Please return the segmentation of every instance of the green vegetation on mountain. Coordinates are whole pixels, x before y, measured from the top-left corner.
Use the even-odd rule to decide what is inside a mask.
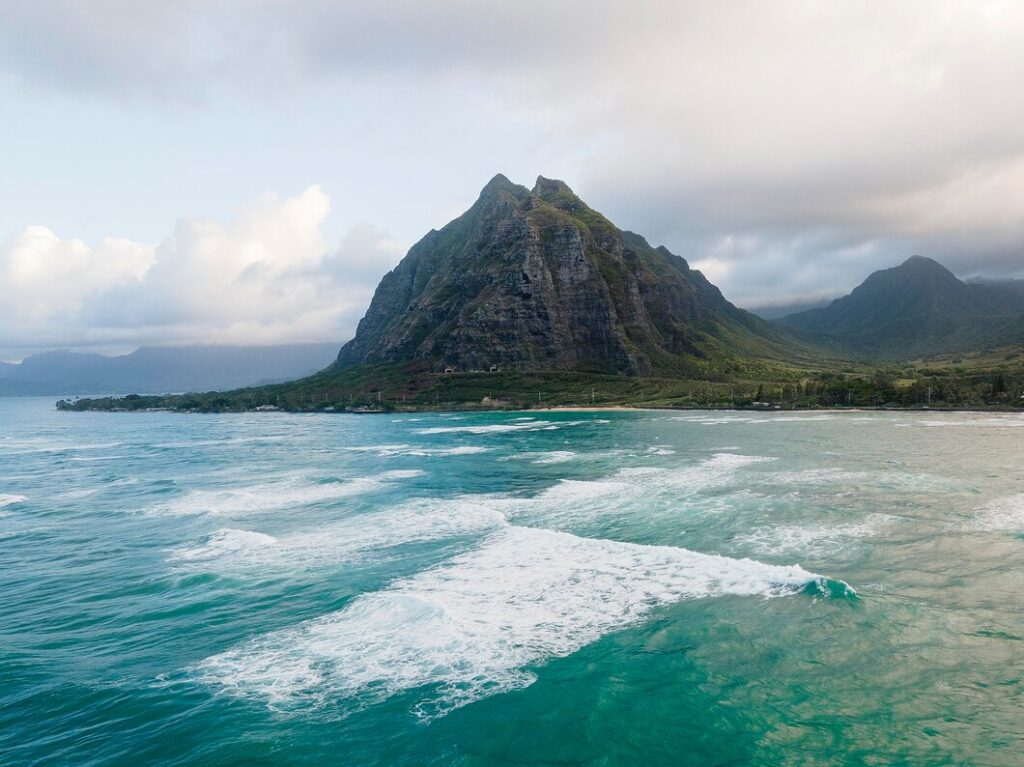
[[[777,324],[795,331],[807,342],[828,349],[836,355],[864,359],[908,360],[954,353],[988,353],[1024,342],[1024,293],[1010,285],[963,282],[936,261],[915,255],[899,266],[873,273],[850,294],[826,306],[797,313],[777,320]]]
[[[963,283],[933,260],[916,257],[897,268],[873,274],[847,298],[770,323],[730,304],[715,286],[679,256],[613,224],[580,200],[565,183],[540,177],[532,191],[498,175],[465,214],[423,238],[381,282],[354,338],[343,346],[334,364],[315,375],[285,384],[197,394],[63,401],[57,406],[72,410],[143,410],[155,408],[192,412],[263,410],[344,411],[625,405],[655,407],[1019,407],[1024,393],[1024,362],[1010,342],[1023,339],[1024,294],[1009,287]],[[915,363],[877,361],[919,359]]]
[[[498,175],[486,185],[475,204],[462,216],[416,243],[399,265],[383,278],[354,338],[341,349],[335,369],[344,370],[362,365],[422,362],[441,373],[446,367],[458,371],[501,369],[520,372],[557,371],[703,378],[743,374],[767,363],[811,361],[811,352],[784,331],[729,303],[705,277],[667,249],[653,247],[641,236],[621,230],[580,200],[563,182],[539,178],[532,192]]]

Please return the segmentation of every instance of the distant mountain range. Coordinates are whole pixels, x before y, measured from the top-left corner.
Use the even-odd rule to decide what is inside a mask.
[[[1024,281],[962,281],[942,265],[929,258],[913,256],[899,266],[875,272],[849,294],[826,306],[792,314],[776,320],[777,324],[795,332],[806,342],[825,347],[837,353],[861,358],[906,360],[942,354],[979,352],[1022,343],[1024,339]]]
[[[269,346],[213,346],[143,347],[127,355],[117,356],[56,351],[33,355],[16,364],[0,363],[0,396],[148,393],[163,393],[219,390],[287,381],[309,375],[328,366],[335,358],[339,346],[334,343]]]
[[[583,371],[635,375],[722,375],[738,372],[748,361],[799,355],[799,344],[772,324],[731,304],[703,275],[664,247],[653,247],[640,235],[622,230],[584,203],[564,182],[539,177],[532,191],[498,175],[486,185],[469,211],[439,230],[431,231],[411,249],[397,267],[383,278],[353,339],[341,349],[335,370],[342,371],[363,365],[415,363],[451,370]]]

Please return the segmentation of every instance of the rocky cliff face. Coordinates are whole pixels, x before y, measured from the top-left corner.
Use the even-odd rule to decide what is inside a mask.
[[[368,363],[401,363],[423,360],[435,366],[458,369],[580,370],[637,374],[684,372],[697,360],[718,359],[732,350],[766,351],[785,340],[770,325],[727,302],[716,287],[665,248],[652,248],[641,236],[620,230],[581,201],[563,182],[540,177],[532,191],[498,175],[487,184],[476,203],[458,219],[424,237],[381,282],[355,337],[341,349],[336,366],[342,368]]]

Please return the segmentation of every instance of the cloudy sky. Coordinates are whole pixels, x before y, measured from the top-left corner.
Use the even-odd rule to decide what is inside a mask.
[[[918,253],[936,257],[962,276],[1024,277],[1024,2],[1001,2],[731,2],[514,2],[317,2],[4,0],[0,10],[0,360],[47,348],[125,350],[146,343],[342,341],[350,335],[379,279],[420,236],[459,214],[497,171],[530,186],[538,174],[565,179],[594,208],[700,266],[739,306],[762,307],[844,294],[870,272]]]

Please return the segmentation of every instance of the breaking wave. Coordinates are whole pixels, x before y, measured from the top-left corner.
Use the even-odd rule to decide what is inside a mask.
[[[562,532],[511,526],[494,533],[484,544],[439,566],[398,581],[385,590],[361,595],[344,609],[288,629],[264,635],[234,649],[208,658],[194,670],[200,679],[235,694],[259,697],[278,710],[301,709],[343,697],[365,706],[420,687],[414,708],[420,716],[434,717],[484,697],[527,686],[536,679],[532,668],[554,658],[566,656],[608,634],[643,621],[655,610],[685,600],[732,594],[767,598],[806,593],[821,597],[853,596],[853,590],[844,582],[828,580],[794,566],[774,566],[747,559],[733,559],[664,546],[650,546],[579,537]]]

